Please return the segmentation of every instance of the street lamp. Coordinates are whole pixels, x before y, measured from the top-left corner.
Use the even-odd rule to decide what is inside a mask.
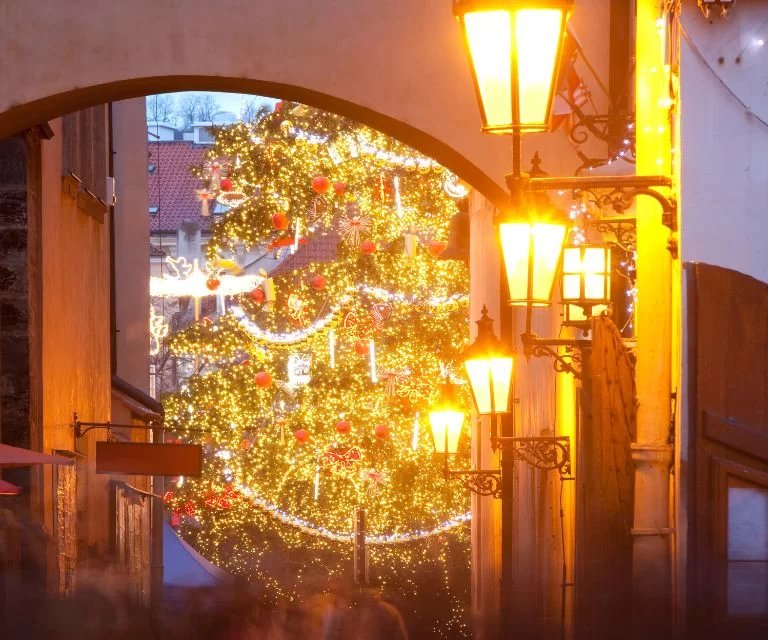
[[[509,292],[509,304],[515,306],[549,306],[552,295],[565,240],[570,224],[567,215],[548,205],[528,208],[523,218],[516,214],[507,215],[499,224],[499,230],[503,260],[506,269]]]
[[[566,0],[455,0],[454,14],[460,22],[469,54],[475,87],[481,109],[483,131],[496,134],[507,134],[513,131],[545,131],[549,129],[567,22],[571,14],[573,3]]]
[[[512,350],[493,333],[493,320],[488,315],[487,307],[483,306],[480,319],[476,322],[478,330],[476,339],[461,355],[469,381],[478,415],[492,415],[510,412],[510,394],[514,357]]]
[[[464,412],[460,410],[456,397],[455,386],[447,379],[441,387],[436,405],[430,411],[429,418],[434,444],[435,452],[445,454],[447,465],[447,455],[452,454],[457,454],[462,433],[464,420]]]
[[[562,284],[561,301],[564,305],[564,325],[586,328],[591,318],[599,315],[609,308],[611,289],[611,248],[607,245],[574,244],[566,246],[563,251]]]
[[[476,339],[461,355],[469,380],[477,415],[490,415],[491,423],[491,445],[494,451],[498,448],[511,454],[513,459],[524,461],[544,470],[556,470],[562,475],[570,475],[570,441],[568,437],[499,437],[497,433],[497,415],[511,412],[511,388],[514,358],[512,350],[493,333],[493,321],[488,315],[487,307],[483,306]],[[445,478],[459,477],[466,488],[480,495],[502,498],[502,474],[500,469],[482,470],[451,470],[448,463],[448,455],[457,454],[465,415],[458,407],[454,386],[447,380],[441,388],[439,399],[430,414],[430,420],[436,453],[443,453],[445,462],[444,471]]]

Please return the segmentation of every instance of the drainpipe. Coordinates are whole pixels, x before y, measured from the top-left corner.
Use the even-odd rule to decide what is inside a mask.
[[[110,372],[113,377],[117,372],[117,358],[116,354],[117,346],[116,339],[117,335],[116,304],[116,277],[115,254],[115,210],[114,203],[110,201],[109,229],[109,236],[110,250],[109,254],[110,284]],[[108,144],[108,177],[114,177],[114,158],[115,154],[114,143],[113,108],[113,103],[108,104],[108,130],[107,134]]]
[[[669,519],[670,492],[669,487],[673,448],[670,444],[672,349],[672,260],[668,245],[671,233],[662,223],[660,206],[649,198],[639,197],[637,201],[637,278],[638,295],[636,325],[638,339],[636,372],[638,404],[636,441],[632,446],[632,456],[635,466],[635,484],[633,538],[633,638],[666,638],[670,636],[672,623],[671,534]],[[658,0],[637,0],[636,83],[637,174],[671,175],[671,144],[669,112],[658,103],[668,96],[668,79],[665,72],[665,50],[657,24],[660,14]]]

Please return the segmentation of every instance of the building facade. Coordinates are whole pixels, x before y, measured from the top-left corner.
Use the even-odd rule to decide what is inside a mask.
[[[153,493],[159,490],[148,478],[96,474],[95,443],[108,437],[144,442],[152,435],[143,426],[161,420],[162,407],[148,396],[147,350],[148,342],[148,241],[134,246],[132,235],[146,227],[146,196],[143,101],[97,106],[67,115],[2,141],[2,209],[6,242],[2,260],[6,275],[1,301],[6,318],[2,331],[2,443],[72,458],[72,466],[43,465],[3,472],[22,487],[21,497],[3,498],[8,535],[14,518],[24,534],[16,557],[5,557],[4,579],[28,589],[43,588],[70,595],[80,582],[103,579],[105,570],[123,579],[123,585],[138,601],[149,602],[151,593],[151,565],[163,548],[151,546]],[[139,430],[95,429],[78,438],[74,427],[75,415],[84,422],[136,424]],[[127,261],[143,252],[139,271],[118,280],[116,255]],[[130,132],[136,107],[140,107],[137,134],[141,143],[132,149],[115,131]],[[143,179],[132,185],[129,168],[138,150]],[[113,183],[121,186],[127,197],[119,206],[112,198]],[[143,299],[141,306],[120,306],[118,300]],[[141,200],[141,209],[132,209],[130,199]],[[12,606],[13,591],[3,591]]]
[[[761,210],[767,177],[762,140],[765,134],[763,26],[767,11],[760,2],[578,0],[572,22],[583,43],[582,74],[587,59],[607,91],[591,80],[595,114],[623,104],[634,117],[637,174],[670,177],[673,186],[664,194],[676,204],[674,220],[663,220],[657,204],[643,196],[636,201],[637,271],[636,341],[621,345],[634,365],[632,403],[621,405],[623,418],[598,422],[591,395],[567,373],[555,374],[548,360],[519,361],[513,434],[534,436],[550,431],[571,437],[574,480],[562,480],[520,463],[506,470],[514,477],[513,500],[476,499],[473,508],[474,608],[488,634],[560,629],[581,637],[613,637],[629,629],[639,637],[759,637],[767,622],[768,557],[764,541],[768,454],[766,450],[766,219]],[[511,163],[506,140],[481,136],[471,79],[458,28],[444,1],[346,4],[320,28],[301,0],[285,0],[278,15],[267,5],[242,7],[227,36],[190,48],[184,35],[198,30],[197,16],[173,1],[159,8],[140,1],[127,9],[103,0],[78,0],[67,7],[68,25],[98,40],[88,50],[72,47],[56,29],[63,17],[48,7],[41,22],[29,25],[28,9],[6,9],[0,41],[18,43],[0,58],[0,135],[12,134],[95,102],[172,90],[237,90],[292,99],[345,114],[400,138],[453,170],[477,190],[471,209],[471,317],[486,303],[509,341],[515,341],[525,323],[522,313],[504,311],[494,210],[508,204],[503,178]],[[536,134],[525,138],[525,164],[538,149],[550,175],[570,176],[587,157],[605,158],[610,150],[599,141],[574,153],[572,137]],[[473,435],[475,465],[496,468],[499,459],[487,444],[489,425],[485,420]],[[560,335],[558,310],[537,313],[532,327],[542,336]],[[138,51],[124,12],[141,25],[147,41],[175,43],[159,54],[152,46]],[[120,64],[107,64],[100,52],[113,51]],[[254,41],[259,42],[259,56],[246,55]],[[722,7],[730,10],[728,21],[718,15]],[[36,329],[16,326],[22,336]]]

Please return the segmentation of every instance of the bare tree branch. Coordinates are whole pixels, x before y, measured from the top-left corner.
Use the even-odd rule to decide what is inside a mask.
[[[210,94],[204,94],[199,97],[199,101],[197,115],[198,120],[202,122],[212,122],[215,114],[220,110],[220,106],[216,99]]]
[[[156,95],[147,96],[146,101],[147,115],[147,119],[151,121],[167,123],[174,125],[175,121],[174,111],[175,103],[174,95],[168,94],[158,94]]]
[[[177,108],[176,113],[180,120],[184,129],[190,127],[197,119],[197,115],[199,108],[200,96],[195,94],[188,94],[181,97]]]

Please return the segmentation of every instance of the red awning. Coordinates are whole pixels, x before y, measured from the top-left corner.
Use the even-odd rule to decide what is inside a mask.
[[[0,480],[0,496],[15,496],[19,495],[21,490],[19,487],[1,479]]]
[[[35,451],[8,445],[0,444],[0,467],[20,467],[29,466],[37,464],[48,464],[69,465],[73,464],[73,460],[63,457],[48,455]]]

